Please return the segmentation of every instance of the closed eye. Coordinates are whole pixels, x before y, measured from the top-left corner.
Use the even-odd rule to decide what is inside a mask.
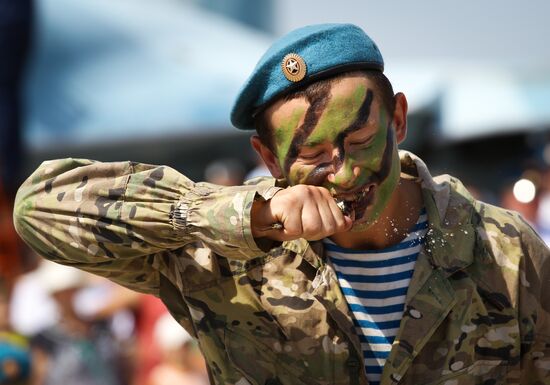
[[[374,134],[364,138],[359,138],[355,140],[349,142],[349,145],[352,146],[359,146],[366,145],[370,144],[375,136]]]
[[[317,158],[324,152],[322,151],[314,151],[316,152],[306,153],[301,153],[299,157],[305,160],[312,160]]]

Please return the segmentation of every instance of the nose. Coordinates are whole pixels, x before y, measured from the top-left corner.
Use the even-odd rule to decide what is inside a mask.
[[[349,165],[345,162],[342,164],[338,166],[340,167],[335,167],[335,171],[327,176],[327,180],[332,184],[339,189],[344,190],[352,189],[355,185],[355,183],[360,175],[360,167],[356,165]]]

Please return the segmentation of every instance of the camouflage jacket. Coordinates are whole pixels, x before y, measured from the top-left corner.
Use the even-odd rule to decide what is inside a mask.
[[[257,245],[250,232],[250,207],[255,199],[269,199],[279,188],[271,178],[255,184],[228,188],[193,182],[171,168],[126,162],[103,163],[86,160],[68,159],[46,162],[20,187],[15,206],[15,224],[20,235],[39,253],[52,260],[99,274],[130,288],[160,296],[176,319],[197,338],[207,361],[212,383],[220,385],[309,384],[367,384],[360,344],[348,307],[321,243],[302,240],[286,242],[265,252]],[[410,153],[401,152],[402,170],[420,182],[430,225],[425,245],[419,256],[407,295],[405,311],[391,352],[383,371],[381,384],[447,384],[550,384],[550,252],[537,235],[517,214],[474,200],[458,180],[448,176],[432,178],[423,162]]]

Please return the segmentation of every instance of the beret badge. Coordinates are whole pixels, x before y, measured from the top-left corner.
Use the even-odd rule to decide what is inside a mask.
[[[305,62],[302,57],[295,53],[288,53],[283,59],[281,65],[282,71],[284,75],[289,81],[293,82],[297,82],[301,80],[305,77],[307,71],[307,67]]]

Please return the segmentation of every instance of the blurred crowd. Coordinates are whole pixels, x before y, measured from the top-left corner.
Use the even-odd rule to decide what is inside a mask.
[[[471,184],[465,187],[479,200],[499,206],[519,213],[537,232],[549,247],[550,245],[550,156],[548,161],[543,164],[536,167],[529,167],[525,169],[514,179],[510,180],[503,184],[499,191],[490,191]],[[547,146],[550,155],[550,142]]]
[[[535,169],[531,169],[525,170],[518,180],[505,187],[501,193],[500,205],[509,209],[519,212],[537,231],[543,240],[550,246],[550,162],[546,162],[546,166]],[[548,144],[546,152],[550,153],[550,144]]]
[[[163,384],[186,385],[198,385],[209,384],[204,361],[195,341],[172,317],[158,298],[134,292],[103,279],[72,268],[59,265],[37,258],[35,268],[17,277],[10,288],[4,279],[0,292],[0,384],[56,385],[60,384],[89,385],[159,385]]]
[[[158,298],[129,290],[104,279],[73,268],[52,263],[32,253],[21,244],[11,222],[11,199],[3,193],[0,200],[0,306],[0,384],[43,385],[158,385],[198,385],[209,384],[205,363],[195,340],[172,317]],[[220,159],[210,164],[205,170],[204,180],[221,185],[241,185],[245,178],[266,175],[268,171],[260,165],[247,174],[244,166],[238,159]]]

